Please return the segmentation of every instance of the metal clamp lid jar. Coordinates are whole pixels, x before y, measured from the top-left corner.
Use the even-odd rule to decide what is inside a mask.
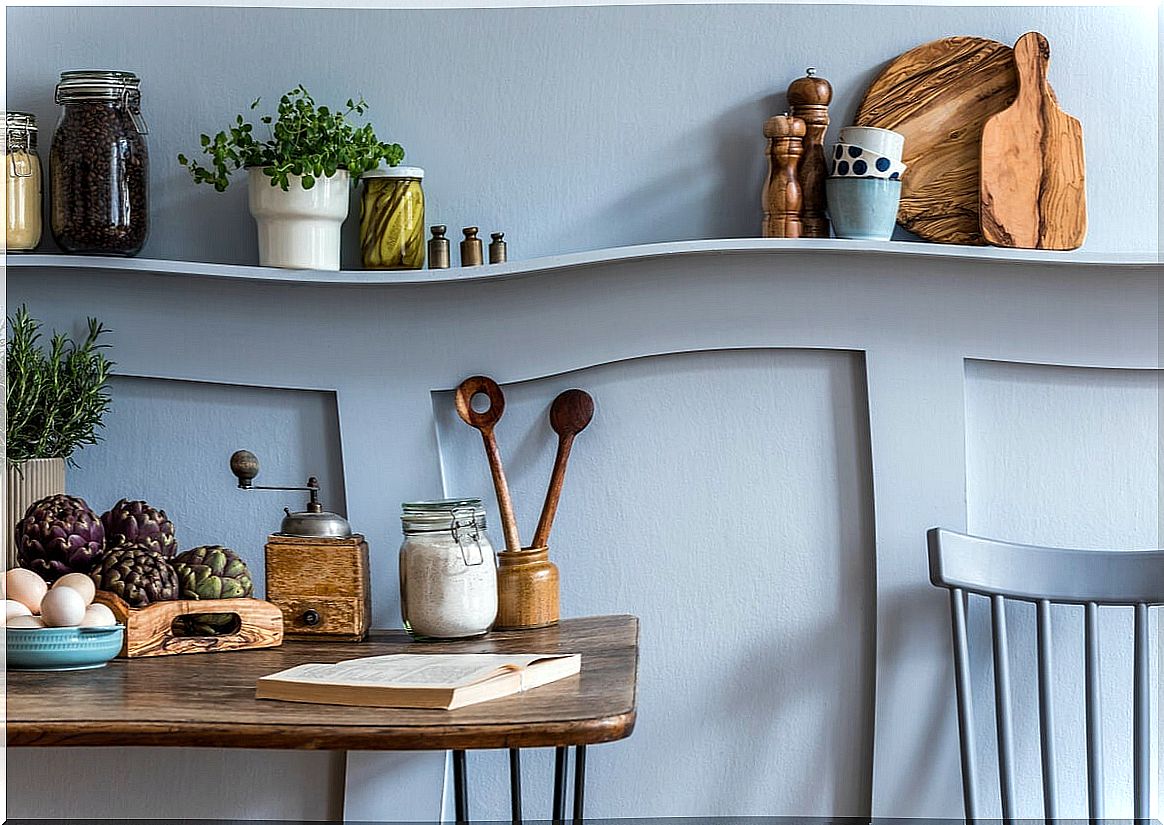
[[[426,247],[425,230],[425,203],[422,185],[424,170],[417,167],[396,166],[368,171],[361,175],[363,190],[361,201],[360,238],[363,266],[368,269],[421,269],[424,264]]]
[[[133,255],[140,251],[148,234],[148,151],[145,138],[148,130],[141,112],[140,79],[130,71],[63,71],[55,92],[55,100],[63,106],[50,153],[51,227],[56,242],[67,252],[121,255]]]
[[[33,250],[39,242],[42,234],[42,170],[37,148],[38,131],[35,115],[14,111],[5,113],[6,128],[5,181],[6,249],[11,252]]]
[[[435,501],[403,503],[401,519],[404,537],[400,552],[401,611],[405,628],[416,639],[464,638],[481,635],[490,630],[496,618],[498,605],[496,557],[486,529],[485,512],[479,499],[450,499]]]

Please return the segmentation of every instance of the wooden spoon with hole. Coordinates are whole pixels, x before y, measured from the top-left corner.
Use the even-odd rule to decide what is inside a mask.
[[[505,400],[500,386],[492,379],[484,376],[473,376],[462,381],[455,391],[455,406],[461,419],[481,432],[499,505],[507,550],[516,552],[522,549],[508,487],[497,442],[494,433],[494,428],[504,412]],[[488,397],[490,405],[484,412],[473,410],[472,400],[478,393]]]
[[[538,525],[535,532],[532,546],[537,548],[546,546],[558,504],[564,480],[565,471],[574,437],[590,423],[594,413],[594,402],[589,394],[579,389],[569,389],[558,395],[553,402],[549,414],[551,426],[559,437],[558,447],[550,482]]]

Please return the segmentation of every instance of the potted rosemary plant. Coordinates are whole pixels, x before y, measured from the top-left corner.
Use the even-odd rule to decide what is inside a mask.
[[[232,172],[247,169],[250,210],[258,225],[260,265],[307,269],[338,270],[340,263],[340,229],[349,211],[349,186],[365,171],[377,168],[382,160],[392,167],[400,163],[405,151],[397,144],[380,142],[369,123],[356,127],[349,118],[366,113],[365,100],[348,100],[344,109],[334,110],[318,105],[302,84],[281,97],[275,117],[263,115],[259,122],[270,129],[267,140],[255,138],[255,126],[238,114],[233,125],[214,136],[201,134],[201,149],[208,157],[205,166],[181,153],[177,160],[189,170],[195,182],[211,185],[220,193],[228,187]],[[256,109],[261,101],[256,99],[249,108]]]
[[[65,493],[65,463],[76,465],[72,455],[83,446],[97,443],[110,400],[107,384],[113,364],[101,352],[109,346],[99,340],[108,331],[97,319],[89,318],[87,333],[79,342],[62,333],[53,333],[46,349],[41,347],[41,326],[23,306],[8,320],[9,332],[6,347],[6,425],[7,501],[5,542],[8,566],[14,566],[13,529],[31,504],[48,496]]]

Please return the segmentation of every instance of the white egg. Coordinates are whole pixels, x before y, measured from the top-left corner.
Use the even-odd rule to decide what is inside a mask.
[[[44,628],[45,626],[41,617],[29,615],[23,615],[14,617],[6,622],[6,626],[10,628]]]
[[[6,616],[5,621],[6,623],[16,616],[28,616],[32,615],[28,607],[21,602],[11,599],[5,599]]]
[[[80,625],[84,627],[93,626],[107,627],[117,624],[116,618],[110,608],[103,604],[92,604],[87,607]]]
[[[69,573],[59,579],[52,585],[52,589],[67,587],[75,590],[81,594],[84,600],[86,605],[92,604],[96,591],[96,587],[94,581],[87,575],[80,573]]]
[[[45,625],[49,627],[67,627],[78,626],[84,617],[87,606],[82,595],[72,588],[64,587],[50,591],[45,595],[41,605],[41,615]]]
[[[32,571],[24,568],[14,568],[7,571],[4,578],[4,594],[7,599],[11,599],[21,602],[34,614],[39,613],[41,602],[48,590],[48,585],[39,575]]]

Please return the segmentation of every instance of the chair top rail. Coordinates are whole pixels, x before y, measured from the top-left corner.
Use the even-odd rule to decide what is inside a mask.
[[[936,586],[961,589],[984,595],[997,595],[1020,600],[1072,604],[1094,603],[1104,605],[1164,604],[1164,550],[1093,550],[1033,546],[999,541],[934,527],[927,533],[931,582]]]

